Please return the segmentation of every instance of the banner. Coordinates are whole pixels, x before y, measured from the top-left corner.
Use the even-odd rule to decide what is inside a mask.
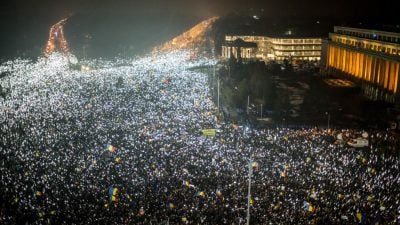
[[[214,137],[216,134],[216,129],[203,129],[202,131],[202,135],[205,136],[210,136]]]

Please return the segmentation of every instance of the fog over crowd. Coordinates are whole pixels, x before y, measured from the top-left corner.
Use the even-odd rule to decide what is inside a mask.
[[[17,59],[0,64],[1,79],[0,119],[0,224],[245,224],[246,220],[249,162],[253,171],[251,193],[251,224],[400,224],[400,178],[399,139],[388,131],[344,129],[300,129],[272,128],[258,129],[218,119],[208,82],[208,75],[189,69],[198,66],[213,66],[215,61],[205,58],[192,58],[189,52],[181,51],[161,54],[155,54],[129,60],[83,60],[77,64],[76,59],[55,53],[47,58],[40,58],[36,61]],[[369,147],[354,148],[343,142],[335,141],[339,134],[348,140],[367,134]],[[202,129],[216,129],[216,134],[207,136],[202,133]]]

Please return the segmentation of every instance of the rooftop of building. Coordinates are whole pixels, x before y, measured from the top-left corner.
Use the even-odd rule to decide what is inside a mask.
[[[249,42],[245,41],[244,40],[239,38],[240,39],[237,39],[233,41],[225,41],[225,46],[236,47],[253,48],[257,48],[257,44],[253,42]]]
[[[360,29],[372,30],[379,31],[396,33],[400,33],[400,24],[395,25],[391,24],[382,23],[362,22],[348,22],[350,23],[345,23],[338,26],[344,27],[348,27]]]

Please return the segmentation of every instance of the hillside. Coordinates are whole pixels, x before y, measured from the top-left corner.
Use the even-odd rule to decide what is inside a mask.
[[[214,23],[219,17],[213,17],[203,21],[197,24],[190,29],[169,41],[161,45],[154,48],[153,51],[164,52],[187,49],[188,50],[200,51],[202,49],[206,49],[211,47],[210,42],[209,32],[210,32]]]

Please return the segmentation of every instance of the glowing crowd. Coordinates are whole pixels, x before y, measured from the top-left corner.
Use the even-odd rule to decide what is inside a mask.
[[[349,140],[366,133],[360,130],[287,129],[283,128],[255,129],[216,119],[216,106],[211,99],[207,75],[190,69],[197,66],[209,66],[216,63],[205,58],[193,60],[188,52],[174,52],[127,60],[86,60],[76,64],[75,59],[56,54],[33,61],[18,59],[0,64],[0,72],[9,74],[0,78],[0,84],[5,94],[0,101],[0,224],[245,224],[248,199],[248,172],[252,169],[250,208],[250,224],[400,224],[400,178],[399,141],[394,134],[384,131],[367,131],[370,146],[358,149],[336,141],[338,133]],[[202,129],[217,129],[215,137],[202,135]]]

